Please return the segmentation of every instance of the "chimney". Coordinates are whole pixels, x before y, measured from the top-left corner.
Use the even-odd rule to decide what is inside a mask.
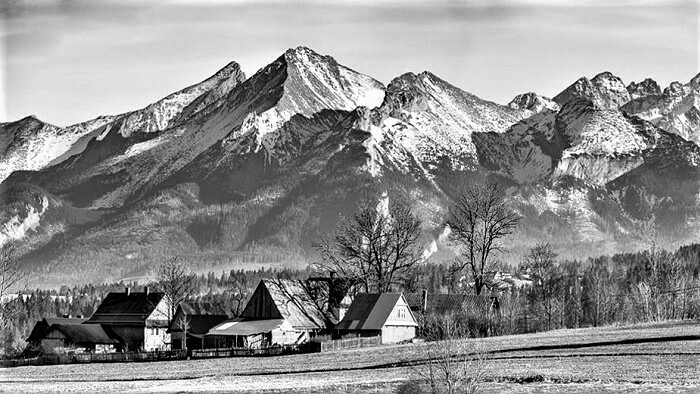
[[[144,286],[144,292],[146,296],[148,296],[150,291],[148,286]]]
[[[423,289],[422,292],[422,299],[421,312],[424,313],[425,313],[427,309],[428,299],[428,294],[427,289]]]
[[[131,289],[129,287],[125,287],[125,292],[128,297],[130,294]]]

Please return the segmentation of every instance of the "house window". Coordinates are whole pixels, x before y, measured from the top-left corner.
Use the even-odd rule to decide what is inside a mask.
[[[398,309],[398,318],[402,319],[406,317],[405,310],[406,309],[400,308],[402,309]]]

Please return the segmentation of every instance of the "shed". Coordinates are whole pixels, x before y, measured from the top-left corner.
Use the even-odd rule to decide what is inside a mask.
[[[229,318],[224,309],[220,306],[208,303],[198,303],[184,302],[179,305],[168,331],[170,333],[172,342],[172,349],[200,349],[204,347],[203,340],[203,336],[209,332],[212,328],[225,321]]]
[[[49,329],[53,324],[73,325],[77,324],[81,324],[88,320],[84,318],[56,317],[46,317],[36,322],[29,336],[26,340],[30,345],[39,346],[44,335]]]
[[[102,352],[109,352],[114,350],[119,344],[119,340],[117,336],[108,329],[96,324],[54,324],[42,335],[41,344],[42,349],[45,354],[51,354],[60,352],[60,349],[82,350]]]
[[[335,328],[341,335],[356,334],[360,336],[374,336],[381,335],[383,344],[400,342],[415,339],[418,324],[403,295],[399,293],[369,294],[365,293],[357,295],[343,319]]]

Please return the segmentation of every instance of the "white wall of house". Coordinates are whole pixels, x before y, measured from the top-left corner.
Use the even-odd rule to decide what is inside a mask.
[[[416,327],[412,326],[393,326],[385,325],[382,329],[382,344],[389,344],[412,340],[412,339],[416,337]]]
[[[170,350],[171,337],[167,330],[168,316],[169,306],[164,297],[146,320],[146,326],[144,329],[144,338],[143,349],[147,351],[160,350]]]
[[[144,328],[144,343],[143,347],[145,351],[164,350],[170,350],[171,339],[166,327],[148,327],[148,326]]]
[[[382,328],[382,343],[384,344],[395,343],[403,341],[411,340],[415,337],[418,324],[408,305],[403,296],[400,296],[390,315]]]

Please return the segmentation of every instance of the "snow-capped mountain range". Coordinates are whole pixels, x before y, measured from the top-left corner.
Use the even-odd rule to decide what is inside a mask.
[[[502,183],[514,208],[525,217],[512,250],[523,249],[538,241],[552,242],[568,258],[635,249],[648,240],[650,229],[675,243],[697,241],[700,233],[700,74],[685,84],[675,82],[663,90],[652,79],[627,84],[609,72],[581,78],[551,99],[531,92],[516,96],[507,106],[487,101],[454,86],[429,72],[403,74],[386,85],[301,46],[288,51],[247,79],[236,63],[231,63],[206,80],[184,89],[142,109],[115,116],[105,116],[63,129],[30,117],[0,125],[0,244],[22,240],[25,266],[39,281],[56,284],[118,279],[145,274],[153,262],[164,255],[179,254],[202,266],[233,266],[253,260],[262,265],[312,257],[311,240],[332,230],[340,215],[350,215],[358,198],[371,192],[404,193],[424,220],[427,250],[437,259],[448,247],[444,233],[445,212],[460,185],[486,177]]]

